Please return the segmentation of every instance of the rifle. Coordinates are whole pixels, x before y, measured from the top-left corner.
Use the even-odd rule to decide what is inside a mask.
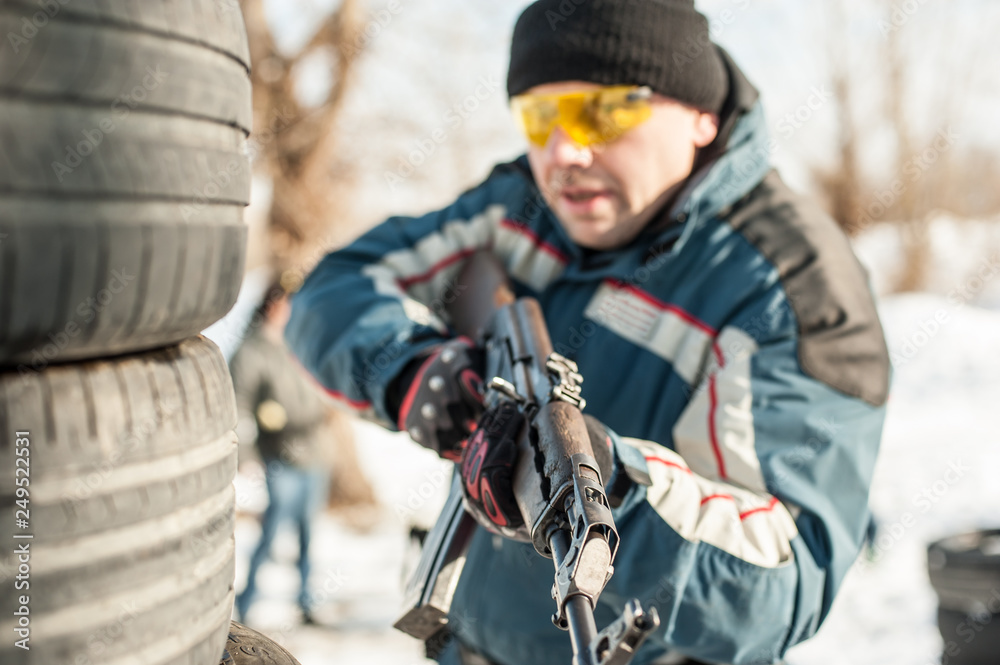
[[[645,611],[637,599],[629,600],[618,619],[598,633],[593,613],[598,599],[611,575],[619,540],[598,463],[595,459],[583,414],[582,379],[575,363],[554,352],[540,308],[534,298],[513,299],[508,290],[504,291],[502,271],[491,257],[481,254],[471,258],[459,281],[476,287],[453,307],[452,324],[479,338],[486,351],[486,404],[489,409],[504,401],[512,401],[528,422],[518,439],[519,455],[514,474],[514,495],[537,554],[553,560],[555,571],[552,595],[556,608],[552,618],[554,625],[569,632],[573,653],[573,665],[625,665],[660,622],[655,607]],[[394,626],[420,639],[430,640],[447,625],[447,617],[474,522],[461,508],[459,483],[455,482],[446,507],[427,540],[421,562],[409,588],[411,609]],[[493,304],[501,306],[488,316]]]

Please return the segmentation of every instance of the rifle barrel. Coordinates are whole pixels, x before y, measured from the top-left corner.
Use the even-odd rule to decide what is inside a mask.
[[[587,598],[581,595],[571,596],[567,603],[566,611],[571,642],[574,653],[574,665],[593,665],[591,655],[591,646],[594,642],[598,633],[592,609]]]
[[[595,641],[598,633],[592,607],[588,598],[582,595],[572,595],[566,601],[565,613],[568,630],[574,655],[573,665],[594,665],[592,658],[591,646]],[[568,552],[569,546],[569,537],[566,531],[562,529],[557,529],[550,536],[550,547],[553,554],[553,559],[557,573]]]

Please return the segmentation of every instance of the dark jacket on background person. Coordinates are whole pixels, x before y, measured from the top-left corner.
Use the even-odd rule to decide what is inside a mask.
[[[259,327],[252,331],[231,361],[230,366],[236,397],[239,420],[237,430],[241,445],[246,445],[253,436],[256,426],[256,447],[263,463],[275,460],[301,468],[317,466],[321,460],[318,449],[325,425],[327,408],[317,386],[311,382],[287,347],[270,340]]]
[[[323,260],[296,295],[286,337],[298,357],[332,395],[360,414],[396,429],[385,397],[395,377],[417,355],[451,337],[444,312],[466,258],[486,248],[503,263],[517,293],[539,299],[556,351],[578,362],[588,412],[613,430],[616,469],[611,488],[627,464],[648,474],[651,485],[632,484],[614,513],[621,540],[613,575],[596,608],[597,625],[606,625],[632,596],[657,607],[663,624],[633,661],[644,665],[673,650],[704,661],[742,665],[772,662],[817,630],[860,549],[869,520],[868,493],[881,433],[889,382],[888,352],[864,272],[834,221],[790,191],[768,164],[773,147],[756,93],[729,60],[731,91],[723,113],[722,146],[663,216],[627,247],[605,252],[585,252],[573,244],[538,192],[525,158],[496,167],[486,181],[443,210],[415,218],[394,217]],[[569,638],[550,623],[552,566],[528,545],[492,536],[480,528],[472,543],[448,624],[464,645],[501,664],[536,665],[570,661]]]

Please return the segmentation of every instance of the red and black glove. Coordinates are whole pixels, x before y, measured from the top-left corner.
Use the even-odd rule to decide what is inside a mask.
[[[483,526],[494,533],[527,542],[530,538],[515,500],[513,488],[514,471],[518,458],[518,437],[525,424],[525,419],[513,403],[503,402],[485,413],[475,431],[469,439],[462,454],[460,469],[466,510]]]
[[[462,445],[474,429],[483,411],[482,380],[484,354],[465,337],[445,343],[438,347],[409,373],[405,372],[401,381],[405,387],[398,412],[398,425],[401,430],[407,431],[416,442],[435,451],[444,458],[456,461],[460,458]]]
[[[468,441],[463,452],[460,468],[466,510],[483,526],[493,533],[524,542],[530,542],[529,526],[525,525],[514,495],[513,486],[514,471],[519,457],[518,438],[526,424],[524,417],[512,402],[503,402],[485,412],[477,428]],[[595,459],[600,467],[604,482],[608,482],[613,469],[613,454],[610,446],[611,442],[603,425],[589,414],[585,419]]]

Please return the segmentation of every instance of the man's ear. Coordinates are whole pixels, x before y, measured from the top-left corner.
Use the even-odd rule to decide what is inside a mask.
[[[694,140],[696,148],[703,148],[712,143],[718,134],[719,122],[719,118],[717,114],[704,112],[699,114],[695,122]]]

